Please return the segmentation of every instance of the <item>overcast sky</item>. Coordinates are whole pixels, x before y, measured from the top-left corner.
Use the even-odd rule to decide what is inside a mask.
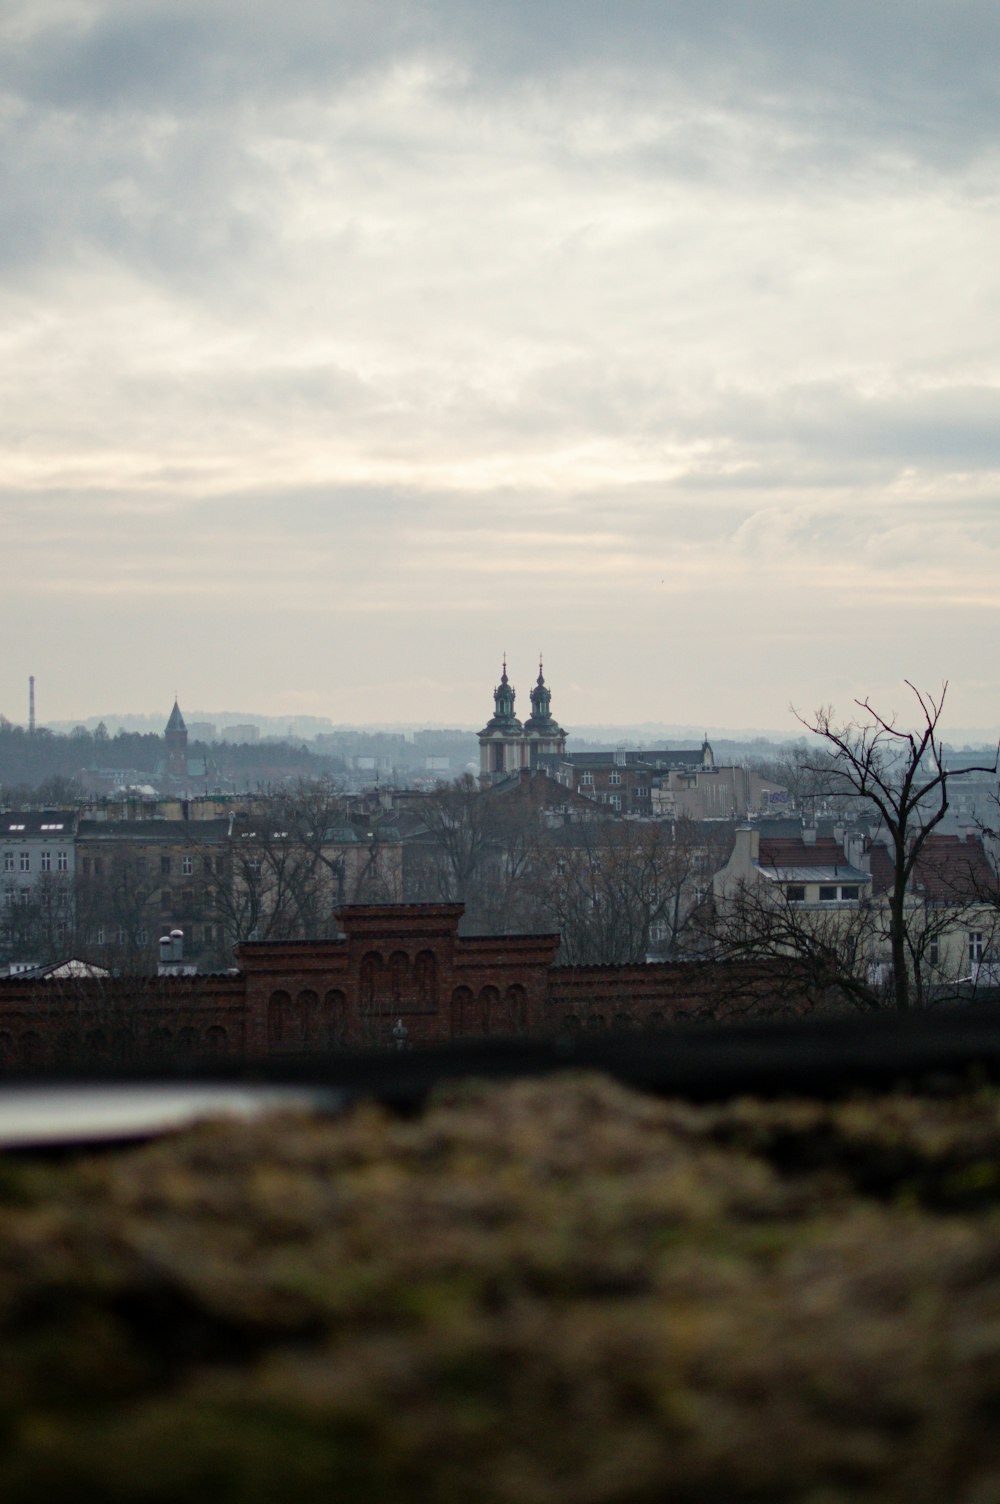
[[[37,675],[39,719],[183,705],[362,720],[483,723],[504,649],[524,713],[540,648],[562,723],[659,721],[796,730],[787,707],[847,706],[857,693],[903,709],[905,676],[933,689],[949,678],[949,725],[997,730],[1000,718],[996,649],[1000,579],[1000,6],[991,0],[274,0],[6,0],[0,12],[0,428],[4,574],[0,712],[25,720],[28,673]]]

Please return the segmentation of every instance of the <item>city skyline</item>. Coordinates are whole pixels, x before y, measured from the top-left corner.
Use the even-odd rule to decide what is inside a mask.
[[[540,650],[565,725],[656,723],[799,733],[788,706],[849,714],[855,696],[907,713],[906,677],[934,692],[950,681],[945,726],[991,738],[1000,724],[1000,685],[989,667],[1000,605],[1000,378],[991,332],[1000,297],[997,111],[1000,14],[988,3],[881,4],[652,0],[382,4],[375,20],[351,3],[198,6],[188,0],[12,0],[0,22],[4,192],[0,209],[0,444],[6,568],[0,713],[23,722],[28,674],[38,678],[39,724],[85,717],[96,703],[154,711],[176,690],[187,706],[228,701],[274,716],[325,715],[337,724],[483,724],[505,649],[522,704]]]

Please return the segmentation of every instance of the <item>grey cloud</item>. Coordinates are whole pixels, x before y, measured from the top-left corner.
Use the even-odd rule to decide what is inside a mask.
[[[218,0],[208,7],[185,0],[132,0],[96,6],[91,24],[71,32],[64,22],[37,30],[11,52],[5,75],[7,90],[46,105],[83,111],[215,109],[249,102],[264,106],[280,98],[321,98],[356,76],[428,56],[453,65],[450,86],[481,97],[587,76],[628,104],[663,98],[664,90],[711,107],[791,126],[816,141],[819,157],[837,153],[847,141],[877,136],[880,148],[893,142],[923,159],[945,163],[993,145],[1000,84],[994,60],[1000,51],[1000,13],[990,0],[882,0],[877,4],[832,0],[816,5],[794,0],[621,0],[613,7],[604,0],[438,0],[416,6],[393,0],[362,7],[350,0],[310,0],[291,6]]]
[[[492,140],[566,181],[630,180],[635,193],[654,194],[662,184],[717,181],[738,193],[752,182],[824,194],[828,176],[871,154],[954,167],[995,144],[1000,91],[1000,10],[989,4],[826,3],[671,0],[548,0],[545,5],[444,0],[417,6],[394,0],[361,7],[352,0],[308,0],[287,7],[223,0],[208,6],[188,0],[97,0],[75,31],[62,16],[10,34],[0,55],[0,86],[9,101],[0,164],[0,265],[9,275],[34,276],[48,265],[104,255],[192,295],[234,304],[279,263],[286,186],[281,167],[258,149],[262,142],[296,140],[335,167],[345,214],[377,184],[416,220],[435,214],[435,191],[469,152],[481,151],[488,176]],[[365,82],[399,65],[427,59],[441,64],[426,89],[453,113],[428,139],[419,101],[388,123],[364,108]],[[343,118],[328,119],[327,106],[349,93],[354,105]],[[470,122],[484,129],[487,143],[464,140]],[[304,177],[304,191],[324,191]]]
[[[192,290],[217,288],[219,265],[225,262],[234,281],[260,261],[273,241],[273,225],[244,206],[253,190],[266,189],[270,176],[247,151],[238,134],[210,122],[159,132],[139,125],[99,120],[85,130],[77,120],[33,115],[15,122],[8,133],[4,167],[0,167],[0,264],[10,273],[32,274],[54,262],[73,263],[97,254],[133,266],[141,273],[189,284]]]
[[[33,32],[10,57],[5,82],[24,96],[60,108],[96,111],[122,109],[183,111],[187,107],[268,98],[287,90],[324,89],[359,71],[399,55],[415,28],[408,20],[409,8],[399,0],[382,0],[376,12],[339,0],[278,7],[260,0],[215,0],[208,7],[188,0],[130,0],[126,7],[112,1],[94,7],[90,18],[73,31],[61,17]]]
[[[959,384],[936,390],[899,390],[880,396],[867,396],[848,383],[817,382],[782,388],[772,393],[726,390],[684,409],[678,431],[712,440],[717,448],[709,454],[700,476],[697,468],[676,483],[737,488],[822,484],[828,487],[889,479],[908,467],[939,475],[959,469],[965,472],[1000,472],[1000,388]],[[742,461],[752,467],[719,475],[719,460]]]
[[[664,384],[662,371],[643,372],[634,361],[607,370],[589,358],[543,369],[505,403],[476,402],[473,394],[464,394],[463,416],[484,439],[513,441],[543,434],[552,439],[605,435],[651,452],[671,443],[703,446],[683,482],[753,487],[810,483],[831,486],[889,478],[908,466],[930,473],[1000,471],[1000,389],[991,386],[951,385],[936,389],[897,389],[880,396],[865,395],[850,383],[818,382],[781,387],[769,393],[729,388],[708,391]],[[728,474],[738,464],[752,467]]]
[[[477,61],[476,77],[543,77],[579,68],[619,74],[623,92],[652,75],[669,77],[706,103],[792,124],[816,138],[877,136],[880,147],[894,140],[925,158],[945,160],[994,144],[1000,86],[995,65],[1000,39],[1000,14],[990,0],[929,1],[881,0],[877,5],[853,0],[826,0],[820,5],[791,0],[713,0],[633,0],[610,7],[601,0],[558,0],[543,7],[524,0],[473,8],[457,0],[443,9]]]

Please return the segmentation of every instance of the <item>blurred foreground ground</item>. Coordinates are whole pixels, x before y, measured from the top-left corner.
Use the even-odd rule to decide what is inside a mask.
[[[12,1156],[0,1162],[0,1491],[2,1500],[289,1501],[593,1504],[615,1501],[928,1501],[969,1504],[1000,1502],[1000,1095],[986,1087],[926,1098],[897,1093],[828,1104],[806,1101],[693,1107],[644,1097],[594,1074],[448,1089],[411,1120],[366,1107],[333,1121],[307,1115],[205,1125],[152,1145],[54,1161]]]

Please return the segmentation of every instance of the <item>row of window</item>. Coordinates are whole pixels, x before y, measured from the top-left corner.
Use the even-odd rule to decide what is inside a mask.
[[[226,869],[224,856],[220,854],[213,858],[207,855],[202,858],[202,870],[205,876],[223,876]],[[82,857],[81,862],[82,877],[101,876],[104,870],[104,859],[100,857]],[[193,876],[195,869],[195,857],[186,853],[179,858],[179,871],[181,876]],[[174,870],[174,859],[169,855],[161,855],[159,859],[159,876],[170,876]],[[133,859],[134,872],[146,871],[146,864],[143,858],[137,857]]]
[[[39,893],[29,887],[18,888],[8,884],[4,890],[3,899],[7,908],[19,904],[26,907],[34,900],[40,902],[45,907],[69,908],[70,902],[70,894],[68,889],[64,887]]]
[[[643,784],[644,774],[636,774],[635,796],[642,797],[648,795],[648,790]],[[594,787],[594,774],[589,772],[585,772],[580,775],[579,781],[581,786]],[[622,782],[621,772],[613,771],[608,776],[608,783],[612,786],[620,786]]]
[[[984,933],[970,930],[967,934],[967,957],[969,964],[974,965],[983,962],[986,957],[986,943]],[[941,959],[941,944],[940,937],[935,935],[929,939],[927,957],[931,966],[939,966]]]
[[[188,913],[195,905],[196,899],[193,889],[186,889],[181,891],[177,901],[181,912]],[[160,896],[160,907],[163,912],[170,912],[175,906],[175,897],[170,889],[162,889]],[[211,909],[215,905],[216,896],[213,890],[208,890],[199,895],[200,907]],[[146,900],[144,895],[138,893],[137,901],[144,904]]]
[[[860,884],[824,884],[819,886],[818,897],[820,902],[829,902],[858,900],[861,895]],[[805,884],[788,884],[785,890],[787,900],[791,903],[805,902],[807,889]]]
[[[15,851],[5,850],[3,854],[3,871],[7,873],[18,871],[24,873],[32,871],[30,850],[22,850],[16,853],[17,861],[15,865]],[[52,861],[53,853],[44,849],[40,854],[40,871],[47,872],[54,870],[65,873],[69,871],[69,855],[67,850],[60,850],[55,853],[56,859],[55,868]]]
[[[142,927],[130,932],[126,927],[113,928],[101,926],[94,930],[94,944],[101,946],[113,943],[124,945],[130,944],[145,945],[149,940],[148,928]],[[212,944],[217,939],[223,939],[223,927],[205,923],[202,927],[190,926],[185,932],[185,941],[195,947],[202,941],[207,944]]]

